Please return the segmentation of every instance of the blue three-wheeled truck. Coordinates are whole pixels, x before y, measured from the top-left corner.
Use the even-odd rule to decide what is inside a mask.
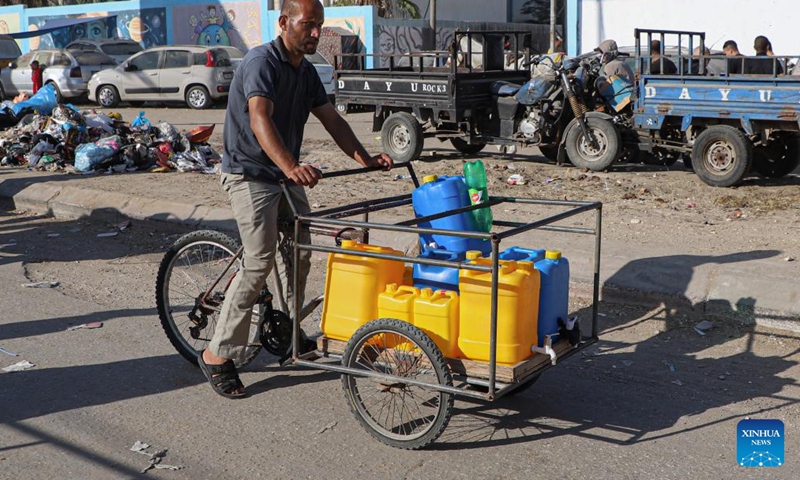
[[[670,165],[681,158],[706,184],[723,187],[737,185],[752,169],[765,177],[781,177],[793,171],[800,162],[800,76],[787,75],[792,57],[725,57],[706,53],[705,34],[698,32],[636,29],[634,57],[627,59],[636,69],[637,85],[619,89],[602,87],[597,81],[603,70],[597,54],[591,53],[563,60],[548,56],[518,55],[515,47],[510,62],[494,62],[493,43],[501,45],[504,37],[513,46],[527,43],[520,32],[458,32],[449,52],[423,52],[401,57],[388,56],[388,67],[337,69],[336,105],[342,112],[354,107],[374,112],[373,130],[381,132],[384,149],[402,162],[419,157],[425,138],[449,139],[461,153],[475,154],[487,144],[537,146],[547,158],[596,171],[606,170],[619,160]],[[658,39],[662,46],[662,56],[676,64],[677,73],[669,75],[651,74],[650,43]],[[746,71],[747,62],[760,62],[765,74],[735,74],[727,72]],[[439,90],[414,90],[414,85],[431,83]],[[480,56],[471,48],[481,40]],[[422,66],[429,55],[434,67]],[[482,56],[483,65],[472,59]]]

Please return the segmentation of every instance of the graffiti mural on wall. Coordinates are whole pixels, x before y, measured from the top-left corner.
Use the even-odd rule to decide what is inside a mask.
[[[63,28],[38,37],[32,37],[29,41],[30,49],[57,48],[62,48],[72,41],[83,38],[107,38],[114,35],[114,18],[97,18],[99,19]],[[33,31],[38,30],[46,24],[47,20],[65,18],[62,16],[41,16],[39,17],[29,17],[28,31]],[[107,12],[95,12],[91,13],[78,15],[68,15],[67,18],[82,18],[105,17],[110,14]]]
[[[20,19],[18,14],[0,14],[0,34],[6,34],[20,31]]]
[[[250,3],[240,3],[222,6],[217,4],[184,6],[174,7],[172,11],[174,43],[179,44],[218,45],[234,46],[245,52],[251,48],[261,43],[261,19],[260,4],[256,2]]]
[[[326,18],[324,25],[326,27],[338,27],[349,31],[356,35],[360,40],[362,45],[364,45],[366,41],[365,22],[364,17],[342,17],[340,18]]]
[[[154,8],[147,9],[116,12],[117,18],[117,36],[133,39],[138,42],[145,48],[161,45],[165,45],[167,36],[166,13],[165,8]]]
[[[417,27],[393,26],[381,26],[379,36],[379,53],[384,55],[391,54],[406,54],[412,52],[423,50],[424,40],[423,28]],[[447,50],[453,40],[454,33],[454,29],[439,28],[436,32],[436,50]],[[388,67],[389,63],[389,58],[380,58],[380,67]]]
[[[101,38],[120,37],[133,39],[141,44],[144,48],[166,44],[166,31],[164,23],[165,13],[165,8],[148,9],[113,12],[95,12],[84,14],[67,16],[67,18],[88,18],[99,17],[96,20],[60,29],[38,37],[32,37],[29,41],[30,49],[53,48],[62,48],[72,41],[83,38]],[[42,16],[38,17],[29,17],[28,31],[34,31],[44,26],[47,20],[65,18],[62,16]],[[116,15],[111,18],[102,18],[110,15]]]

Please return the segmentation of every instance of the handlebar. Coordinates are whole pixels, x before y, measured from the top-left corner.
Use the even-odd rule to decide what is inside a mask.
[[[322,178],[332,178],[376,171],[384,171],[384,167],[378,166],[371,167],[363,167],[330,172],[323,172]],[[419,186],[413,167],[410,161],[394,164],[393,170],[399,168],[407,168],[410,175],[416,186]]]

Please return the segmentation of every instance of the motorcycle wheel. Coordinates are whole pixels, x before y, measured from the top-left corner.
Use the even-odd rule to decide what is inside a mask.
[[[579,168],[586,168],[593,171],[602,171],[608,168],[619,157],[621,141],[620,135],[615,126],[605,119],[589,117],[585,119],[588,132],[596,142],[595,146],[585,137],[579,124],[575,123],[567,132],[565,145],[567,155],[572,163]]]

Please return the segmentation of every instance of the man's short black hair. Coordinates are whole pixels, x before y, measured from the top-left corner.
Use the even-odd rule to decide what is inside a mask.
[[[727,40],[723,45],[723,50],[730,48],[732,48],[738,51],[738,46],[735,40]]]
[[[754,49],[758,53],[762,54],[766,52],[769,47],[771,46],[770,42],[767,37],[759,35],[755,38],[754,43]]]
[[[659,53],[660,55],[661,48],[661,44],[660,40],[652,40],[650,46],[650,52],[653,53]]]

